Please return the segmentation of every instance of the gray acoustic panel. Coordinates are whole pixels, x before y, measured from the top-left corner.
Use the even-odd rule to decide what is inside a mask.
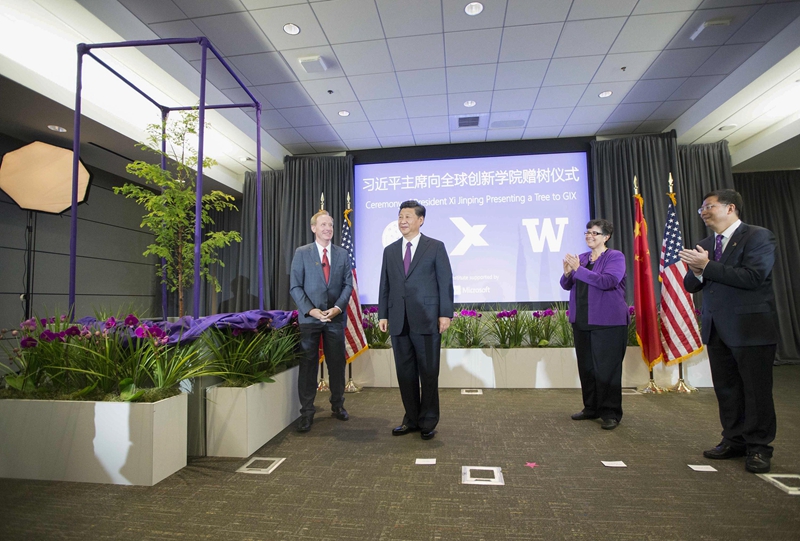
[[[2,235],[0,235],[0,247],[8,247],[21,249],[25,249],[25,239],[27,220],[27,212],[20,209],[15,203],[0,201],[0,231],[2,231]],[[2,258],[0,261],[6,262]],[[3,265],[0,265],[1,270]]]
[[[76,294],[104,295],[108,296],[119,295],[133,296],[138,295],[151,294],[153,283],[156,279],[156,269],[154,265],[150,265],[84,258],[77,258]],[[36,293],[55,294],[67,294],[69,287],[69,255],[39,253],[36,257],[36,261],[34,277]]]

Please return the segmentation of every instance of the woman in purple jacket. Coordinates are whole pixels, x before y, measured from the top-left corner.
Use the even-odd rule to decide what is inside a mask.
[[[625,297],[626,267],[624,255],[618,251],[607,248],[606,244],[613,234],[613,225],[605,219],[594,219],[586,224],[585,241],[591,251],[578,255],[567,254],[563,261],[564,273],[560,281],[562,288],[569,291],[569,319],[572,325],[584,406],[583,410],[572,415],[572,420],[602,419],[602,429],[611,430],[617,427],[622,417],[621,379],[623,358],[626,350],[629,313]]]

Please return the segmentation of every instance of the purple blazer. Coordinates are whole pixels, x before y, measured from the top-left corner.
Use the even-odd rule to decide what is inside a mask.
[[[626,276],[626,268],[625,257],[620,251],[608,249],[595,261],[593,270],[588,270],[586,266],[590,259],[591,251],[579,255],[580,267],[568,276],[562,274],[560,282],[562,288],[570,291],[569,304],[569,321],[574,324],[576,317],[576,294],[575,281],[579,280],[588,284],[588,324],[593,325],[627,325],[630,321],[629,311],[625,298]]]

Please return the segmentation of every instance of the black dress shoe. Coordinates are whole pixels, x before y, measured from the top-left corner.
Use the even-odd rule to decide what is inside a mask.
[[[619,421],[615,419],[604,419],[602,423],[601,428],[605,430],[612,430],[616,428],[619,424]]]
[[[308,416],[302,416],[299,421],[296,428],[297,432],[309,432],[313,423],[313,418]]]
[[[392,436],[399,436],[407,434],[411,432],[417,431],[420,429],[417,427],[411,427],[404,424],[397,427],[392,430]]]
[[[721,443],[713,448],[703,452],[704,458],[720,460],[744,456],[746,452],[744,448],[735,448],[725,443]]]
[[[349,420],[349,415],[347,411],[342,407],[333,407],[332,410],[332,416],[340,420],[345,421]]]
[[[571,415],[571,419],[576,421],[597,419],[599,417],[596,415],[589,415],[582,411]]]
[[[769,473],[771,465],[770,464],[771,458],[759,453],[749,453],[745,462],[745,468],[748,472],[757,473]]]
[[[437,430],[433,429],[429,430],[422,430],[421,433],[421,438],[424,440],[428,440],[433,439],[437,432]]]

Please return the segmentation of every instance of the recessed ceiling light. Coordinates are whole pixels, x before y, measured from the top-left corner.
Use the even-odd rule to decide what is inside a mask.
[[[471,2],[466,5],[464,9],[466,14],[470,16],[474,16],[480,14],[483,10],[483,5],[479,2]]]
[[[251,157],[247,156],[242,156],[244,157],[239,157],[239,161],[243,163],[246,163],[255,160]]]
[[[50,125],[46,126],[51,130],[60,133],[64,133],[68,130],[60,126],[56,125]]]
[[[464,102],[464,106],[470,108],[475,106],[476,104],[476,102],[472,100],[469,100]]]
[[[606,90],[608,91],[604,91],[597,95],[601,98],[605,98],[610,97],[613,93],[612,91]]]
[[[738,127],[738,124],[727,124],[729,125],[724,125],[717,129],[720,131],[728,131]]]
[[[338,112],[338,115],[342,117],[346,117],[350,115],[350,112],[346,110],[342,110]]]
[[[283,28],[284,32],[290,35],[296,35],[300,33],[300,27],[293,23],[288,23],[283,26]]]

